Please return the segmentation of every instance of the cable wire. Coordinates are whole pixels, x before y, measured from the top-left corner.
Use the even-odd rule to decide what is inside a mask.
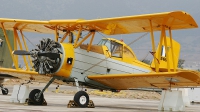
[[[33,44],[26,36],[22,33],[23,36],[35,47],[37,46]]]
[[[148,34],[148,32],[144,34],[131,42],[132,43],[126,44],[129,46],[134,43]]]

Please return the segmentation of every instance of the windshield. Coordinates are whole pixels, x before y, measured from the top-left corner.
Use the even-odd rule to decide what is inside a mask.
[[[109,51],[110,53],[111,51],[111,56],[116,57],[122,58],[120,57],[122,57],[123,45],[118,43],[114,41],[111,41],[106,39],[102,39],[98,44],[99,45],[103,45],[107,46],[107,47]]]
[[[111,40],[103,39],[97,44],[99,45],[103,45],[107,46],[108,49],[111,53],[111,48],[110,44],[111,46],[110,41]]]
[[[118,42],[111,41],[111,56],[117,57],[121,58],[122,56],[122,52],[123,48],[122,44],[116,43]]]

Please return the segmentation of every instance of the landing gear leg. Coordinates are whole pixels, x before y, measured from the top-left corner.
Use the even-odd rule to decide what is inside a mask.
[[[77,91],[79,91],[79,86],[78,79],[76,78],[74,78],[76,87],[77,87]]]
[[[31,105],[29,104],[36,105],[45,105],[46,103],[46,101],[45,101],[43,93],[55,79],[53,76],[51,79],[43,89],[42,91],[38,89],[35,89],[31,91],[29,95],[29,99],[28,104]]]
[[[3,87],[3,84],[1,84],[0,87],[2,91],[3,96],[4,95],[7,95],[9,91],[8,90],[8,89]]]
[[[75,78],[74,78],[78,93],[77,91],[76,95],[75,93],[74,100],[70,100],[68,104],[68,108],[77,107],[86,108],[86,107],[90,108],[94,108],[94,104],[92,100],[89,100],[89,96],[86,92],[81,90],[80,92],[79,88],[79,84],[77,79]]]

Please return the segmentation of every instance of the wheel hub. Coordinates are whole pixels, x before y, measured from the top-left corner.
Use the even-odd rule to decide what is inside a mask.
[[[34,98],[35,100],[35,101],[39,102],[40,101],[40,97],[38,98],[39,93],[36,93]]]
[[[80,104],[84,105],[85,104],[87,100],[85,96],[81,96],[79,100]]]

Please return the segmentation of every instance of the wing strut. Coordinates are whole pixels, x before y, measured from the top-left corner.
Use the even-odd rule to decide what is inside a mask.
[[[67,31],[63,36],[61,40],[60,41],[61,44],[70,33],[70,31]]]
[[[91,51],[90,50],[90,48],[92,44],[95,34],[95,30],[93,33],[92,31],[92,38],[90,39],[90,43],[88,47],[87,52]]]
[[[150,24],[150,28],[151,32],[150,31],[151,35],[152,47],[152,52],[156,53],[154,52],[156,52],[155,47],[154,34],[153,33],[152,22],[153,21],[149,20]],[[159,69],[158,68],[158,64],[156,60],[156,57],[154,57],[154,61],[156,70],[157,73]]]
[[[55,41],[58,42],[58,29],[56,25],[55,28]]]
[[[76,44],[74,48],[76,48],[80,46],[85,40],[93,34],[93,32],[89,32],[89,34],[84,37],[80,42]]]
[[[26,50],[27,51],[28,51],[28,47],[24,38],[24,36],[22,30],[20,30],[20,32],[24,45],[24,46]],[[30,56],[28,56],[28,59],[32,68],[33,65],[32,60]]]
[[[18,35],[17,30],[16,28],[13,28],[14,34],[14,38],[16,38],[16,40],[18,43],[21,50],[23,50],[21,42]],[[25,63],[27,70],[31,70],[30,69],[28,65],[28,63],[25,56],[23,56],[23,59]]]
[[[174,72],[176,72],[175,62],[174,55],[175,57],[174,53],[174,49],[173,46],[172,37],[171,28],[169,26],[169,29],[170,41],[172,53],[172,57],[173,63]]]
[[[81,35],[82,30],[82,26],[80,26],[77,37],[76,38],[74,45],[76,49],[77,43]]]
[[[161,36],[164,38],[164,42],[166,54],[167,62],[167,66],[168,72],[170,72],[170,68],[169,59],[169,52],[167,44],[167,38],[166,40],[167,36],[166,38],[165,26],[163,24],[162,29],[163,34],[162,32],[163,35]]]

